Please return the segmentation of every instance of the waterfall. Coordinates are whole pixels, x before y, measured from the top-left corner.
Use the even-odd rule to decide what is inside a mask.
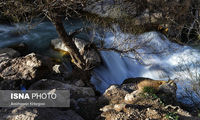
[[[125,57],[118,53],[111,51],[101,51],[101,55],[103,60],[103,64],[93,70],[93,75],[91,81],[96,87],[96,89],[102,93],[112,84],[121,84],[126,78],[135,77],[145,77],[157,80],[164,80],[173,79],[177,78],[184,81],[177,81],[178,88],[177,93],[177,97],[180,97],[180,95],[183,91],[183,83],[185,86],[189,79],[189,75],[186,69],[176,69],[182,66],[190,66],[200,61],[200,53],[199,51],[188,46],[182,46],[175,43],[170,42],[166,37],[157,32],[148,32],[137,36],[137,38],[140,41],[151,40],[146,42],[151,48],[145,47],[138,49],[139,52],[144,52],[148,53],[150,52],[165,51],[164,53],[158,54],[145,54],[141,55],[142,57],[142,63],[134,59],[128,58],[136,55],[133,53],[128,53],[128,57]],[[137,39],[136,38],[136,36],[126,34],[119,32],[117,38],[113,36],[109,34],[105,39],[106,43],[109,46],[113,44],[113,41],[117,41],[115,40],[116,38],[118,43],[120,40],[120,42],[128,36],[133,39]],[[192,74],[200,73],[200,66],[195,67],[189,67]],[[128,43],[129,45],[132,43]],[[127,47],[127,45],[124,46]],[[133,43],[136,44],[138,43]]]
[[[134,53],[128,53],[126,57],[116,52],[112,51],[100,51],[103,60],[103,64],[95,68],[92,73],[91,82],[95,85],[96,89],[102,93],[112,84],[121,84],[126,78],[135,77],[145,77],[157,80],[165,80],[178,78],[182,81],[177,81],[178,86],[177,95],[178,98],[182,92],[183,94],[183,86],[189,86],[193,82],[191,77],[199,75],[200,71],[200,51],[191,47],[187,46],[182,46],[175,43],[170,42],[166,37],[159,33],[155,32],[150,32],[139,35],[126,34],[117,29],[114,34],[109,32],[105,33],[105,38],[100,38],[102,37],[95,34],[96,39],[105,39],[105,43],[106,47],[116,47],[120,49],[128,48],[132,48],[138,45],[143,45],[144,43],[147,45],[137,49],[137,52],[144,53],[149,53],[147,54],[142,54],[138,57],[143,58],[139,61],[136,59],[131,59],[130,57],[135,58],[133,57],[138,56]],[[32,29],[27,33],[23,34],[16,34],[19,30],[23,30],[23,24],[17,24],[12,26],[4,25],[0,25],[0,48],[8,46],[16,43],[23,42],[27,43],[31,51],[52,55],[52,52],[48,53],[50,41],[55,38],[57,38],[57,34],[53,25],[49,22],[42,22]],[[77,28],[83,25],[79,20],[72,20],[76,26],[72,26],[69,22],[64,25],[72,31]],[[130,39],[122,45],[119,44],[128,39]],[[161,54],[149,54],[151,53],[155,53],[157,52]],[[190,67],[189,72],[187,67]],[[199,99],[198,97],[195,99]]]

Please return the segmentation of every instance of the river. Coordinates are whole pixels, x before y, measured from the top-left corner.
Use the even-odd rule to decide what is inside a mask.
[[[182,46],[175,43],[170,42],[166,37],[161,34],[157,32],[149,32],[139,35],[134,35],[128,34],[121,32],[118,28],[114,33],[106,32],[104,34],[105,37],[100,39],[105,39],[105,43],[107,47],[112,46],[118,46],[122,43],[125,38],[130,40],[119,49],[131,48],[145,43],[147,45],[137,49],[138,52],[143,53],[149,53],[147,54],[141,54],[139,57],[141,58],[139,62],[137,59],[131,59],[137,55],[134,53],[128,53],[127,57],[115,52],[109,51],[100,51],[101,55],[103,59],[103,64],[93,70],[93,75],[90,81],[95,85],[96,89],[103,93],[110,85],[115,84],[121,84],[126,78],[135,77],[146,77],[158,80],[165,80],[178,78],[177,84],[178,84],[177,98],[181,101],[183,101],[189,104],[192,103],[186,99],[181,98],[181,94],[184,94],[184,87],[189,87],[191,83],[195,83],[194,79],[197,78],[200,72],[200,64],[198,63],[200,60],[200,53],[198,49],[195,49],[188,46]],[[54,27],[50,22],[42,22],[33,28],[27,31],[27,26],[23,24],[7,25],[0,25],[0,48],[8,46],[22,42],[26,43],[31,51],[51,56],[52,52],[50,49],[50,41],[53,39],[58,37]],[[77,19],[73,19],[72,22],[66,22],[65,25],[66,28],[71,31],[78,28],[84,24]],[[192,95],[199,103],[200,101],[199,96],[193,91]],[[83,34],[81,37],[86,39],[93,38]],[[132,41],[137,41],[138,42],[129,42]],[[151,53],[155,53],[157,54],[149,54]],[[160,54],[157,53],[161,52]],[[17,33],[20,32],[20,34]]]

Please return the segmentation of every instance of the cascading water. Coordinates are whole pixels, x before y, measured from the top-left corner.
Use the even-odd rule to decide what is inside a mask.
[[[139,41],[134,43],[134,45],[138,43],[138,45],[142,43],[146,43],[148,47],[144,47],[137,50],[139,52],[148,54],[142,54],[142,62],[138,62],[137,60],[129,59],[131,58],[121,56],[121,54],[115,52],[107,51],[101,51],[101,55],[104,63],[100,66],[94,69],[92,78],[91,79],[92,83],[96,85],[96,89],[103,93],[110,85],[115,84],[121,84],[126,78],[135,77],[145,77],[157,80],[165,80],[179,78],[178,86],[177,97],[180,98],[180,94],[182,94],[183,90],[183,85],[185,85],[188,81],[191,74],[188,74],[187,69],[177,69],[181,66],[194,64],[198,66],[194,67],[190,67],[190,72],[195,75],[195,74],[200,73],[200,66],[194,63],[200,62],[200,55],[199,51],[187,46],[182,46],[175,43],[170,42],[169,40],[159,33],[155,32],[151,32],[142,34],[138,36],[128,35],[120,32],[119,31],[116,39],[114,36],[109,35],[105,40],[107,44],[111,45],[117,38],[117,42],[119,43],[127,38],[127,36],[132,39],[133,42],[135,38]],[[124,47],[124,49],[131,46],[129,42],[127,46],[126,42]],[[135,56],[134,52],[127,55],[130,57]],[[158,54],[149,54],[152,53],[157,53]]]
[[[149,53],[147,54],[141,54],[141,61],[139,62],[135,59],[131,59],[120,54],[112,51],[100,51],[103,60],[103,64],[98,67],[94,69],[92,79],[91,77],[91,82],[95,85],[97,89],[103,93],[110,85],[115,84],[121,84],[126,78],[135,77],[146,77],[154,79],[159,79],[166,80],[170,77],[171,79],[178,78],[184,81],[183,85],[178,83],[178,98],[180,93],[182,93],[182,86],[187,84],[185,83],[191,83],[187,80],[191,80],[189,75],[194,75],[200,71],[200,64],[196,64],[200,59],[200,52],[197,50],[187,46],[181,46],[177,44],[171,42],[160,34],[156,32],[151,32],[136,36],[122,33],[119,29],[115,34],[106,33],[105,42],[107,47],[119,46],[119,49],[129,48],[145,43],[147,45],[136,50],[141,53]],[[16,43],[23,42],[27,43],[32,51],[42,52],[48,55],[49,44],[51,40],[57,37],[55,29],[51,23],[47,22],[44,22],[39,24],[36,28],[32,30],[28,33],[22,34],[15,34],[15,31],[21,29],[20,25],[12,26],[0,25],[0,48]],[[67,28],[72,31],[77,28],[81,26],[80,20],[76,21],[72,20],[76,26],[70,27],[70,25],[66,24]],[[119,44],[127,38],[133,39],[121,46]],[[134,57],[137,55],[134,53],[128,53],[128,57]],[[182,68],[181,67],[186,65],[190,67],[190,74],[185,67]],[[158,54],[149,54],[151,53],[160,52],[165,51],[164,53]],[[194,63],[197,66],[193,66]],[[181,69],[177,69],[179,66]],[[133,41],[137,39],[134,43]]]

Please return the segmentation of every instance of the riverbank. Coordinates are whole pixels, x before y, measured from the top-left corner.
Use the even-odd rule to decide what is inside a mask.
[[[1,112],[0,116],[2,120],[3,119],[16,120],[20,115],[24,119],[38,119],[44,120],[49,119],[50,116],[52,120],[61,120],[59,119],[69,120],[73,119],[80,120],[95,120],[93,119],[100,120],[105,119],[109,120],[122,119],[161,119],[166,120],[172,118],[176,119],[177,118],[194,120],[199,118],[193,116],[193,115],[197,116],[197,113],[190,113],[182,109],[179,103],[174,98],[170,99],[165,93],[144,93],[135,97],[140,100],[137,102],[123,102],[128,94],[132,94],[136,89],[134,89],[135,84],[113,85],[108,88],[103,95],[99,94],[95,89],[90,83],[91,74],[87,74],[84,72],[78,71],[72,67],[72,70],[65,66],[63,62],[58,62],[57,60],[49,58],[48,56],[42,56],[38,54],[32,53],[28,53],[24,55],[17,50],[17,49],[25,52],[26,45],[19,45],[18,47],[8,48],[4,48],[0,50],[0,66],[1,70],[0,74],[1,80],[0,88],[4,90],[21,90],[20,86],[24,87],[28,90],[46,90],[57,89],[70,90],[71,94],[70,99],[70,107],[61,109],[55,108],[33,108],[33,109],[21,107],[17,108],[1,108]],[[171,93],[174,94],[176,97],[176,93]],[[12,72],[14,74],[9,74]],[[135,101],[135,98],[132,100]]]

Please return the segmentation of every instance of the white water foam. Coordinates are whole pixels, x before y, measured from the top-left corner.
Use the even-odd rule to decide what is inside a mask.
[[[134,45],[145,43],[144,41],[146,41],[147,46],[136,50],[139,52],[145,53],[166,51],[160,54],[142,54],[142,62],[139,62],[130,58],[121,56],[119,53],[108,51],[101,51],[103,61],[103,65],[100,66],[94,69],[93,74],[91,81],[95,85],[97,90],[103,93],[110,85],[115,84],[121,84],[126,78],[135,77],[145,77],[157,80],[168,80],[169,78],[173,79],[177,78],[182,80],[178,82],[178,86],[177,97],[180,97],[180,95],[183,91],[183,84],[179,84],[184,82],[189,81],[191,77],[186,68],[182,70],[178,68],[181,66],[190,66],[191,75],[192,74],[195,76],[196,73],[200,73],[200,67],[191,67],[191,65],[196,63],[196,62],[200,61],[200,52],[188,46],[182,46],[175,43],[170,42],[169,40],[159,33],[155,32],[144,33],[144,34],[137,36],[129,35],[118,32],[117,38],[113,36],[108,36],[105,40],[108,46],[115,44],[114,46],[119,46],[118,42],[119,43],[128,37],[132,39],[132,42],[127,42],[124,46],[117,48],[122,49],[128,47],[134,47]],[[133,53],[128,53],[129,57],[136,55]],[[137,38],[140,42],[133,42]],[[118,40],[116,44],[116,39]]]

